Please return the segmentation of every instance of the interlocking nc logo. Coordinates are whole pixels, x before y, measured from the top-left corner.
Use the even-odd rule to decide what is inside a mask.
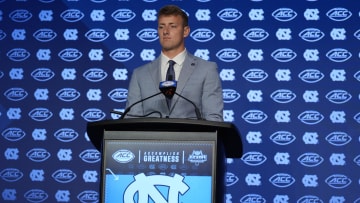
[[[142,173],[134,176],[135,181],[130,184],[125,191],[124,196],[124,203],[135,203],[134,198],[135,194],[137,194],[138,198],[136,202],[140,203],[147,202],[150,197],[154,202],[159,203],[170,203],[179,202],[179,194],[183,195],[189,190],[189,186],[183,182],[184,177],[180,175],[176,174],[173,177],[160,175],[146,176]],[[166,188],[166,193],[161,191],[161,187]]]

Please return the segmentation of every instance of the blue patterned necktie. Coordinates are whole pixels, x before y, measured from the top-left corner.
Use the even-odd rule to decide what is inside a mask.
[[[169,65],[166,76],[166,80],[168,81],[175,80],[175,73],[174,69],[175,61],[171,60],[168,61]],[[166,101],[167,101],[168,108],[170,108],[171,104],[171,99],[173,98],[170,98],[166,97]]]

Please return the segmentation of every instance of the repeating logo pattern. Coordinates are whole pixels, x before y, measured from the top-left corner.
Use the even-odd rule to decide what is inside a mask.
[[[190,3],[186,1],[175,1],[190,17],[191,33],[187,40],[187,50],[204,59],[218,62],[219,74],[223,84],[224,120],[235,124],[242,134],[245,152],[241,159],[227,159],[225,202],[259,203],[268,202],[284,203],[293,202],[360,202],[360,180],[357,172],[360,168],[360,70],[359,66],[360,58],[360,2],[349,0],[325,2],[318,0],[303,0],[297,4],[288,4],[283,1],[247,0],[237,2],[225,1],[220,4],[214,0],[195,0]],[[86,123],[119,117],[109,113],[112,108],[122,112],[126,102],[128,82],[134,68],[155,59],[160,54],[156,24],[158,8],[173,1],[145,0],[137,2],[120,0],[61,1],[47,0],[13,2],[0,0],[0,117],[1,149],[0,183],[1,202],[99,202],[100,166],[101,155],[90,143],[85,130]],[[178,185],[169,177],[160,177],[169,184],[183,188],[175,191],[171,199],[175,201],[175,196],[186,191],[179,175]],[[120,151],[114,154],[118,162],[126,162],[134,158],[128,151]],[[194,152],[191,161],[198,164],[207,159],[200,152]],[[138,175],[137,184],[153,177]],[[126,195],[131,196],[136,192],[130,188]],[[166,202],[165,198],[159,196],[158,201]]]

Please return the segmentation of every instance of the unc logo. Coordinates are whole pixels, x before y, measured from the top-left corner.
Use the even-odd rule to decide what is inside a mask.
[[[160,175],[146,176],[142,173],[134,176],[135,181],[131,183],[125,191],[124,196],[124,203],[132,203],[139,202],[137,203],[147,202],[150,197],[154,202],[159,203],[166,203],[179,202],[179,192],[182,196],[189,190],[189,186],[183,182],[184,177],[175,173],[174,177]],[[168,187],[167,194],[162,194],[158,188],[163,186]],[[137,201],[134,201],[134,197],[136,193],[138,194]]]

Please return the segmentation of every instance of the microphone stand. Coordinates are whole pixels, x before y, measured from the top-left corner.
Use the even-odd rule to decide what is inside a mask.
[[[155,94],[140,100],[134,103],[124,110],[124,111],[119,119],[124,119],[125,115],[131,110],[131,108],[137,104],[142,102],[146,100],[156,96],[162,94],[162,92],[159,92]]]

